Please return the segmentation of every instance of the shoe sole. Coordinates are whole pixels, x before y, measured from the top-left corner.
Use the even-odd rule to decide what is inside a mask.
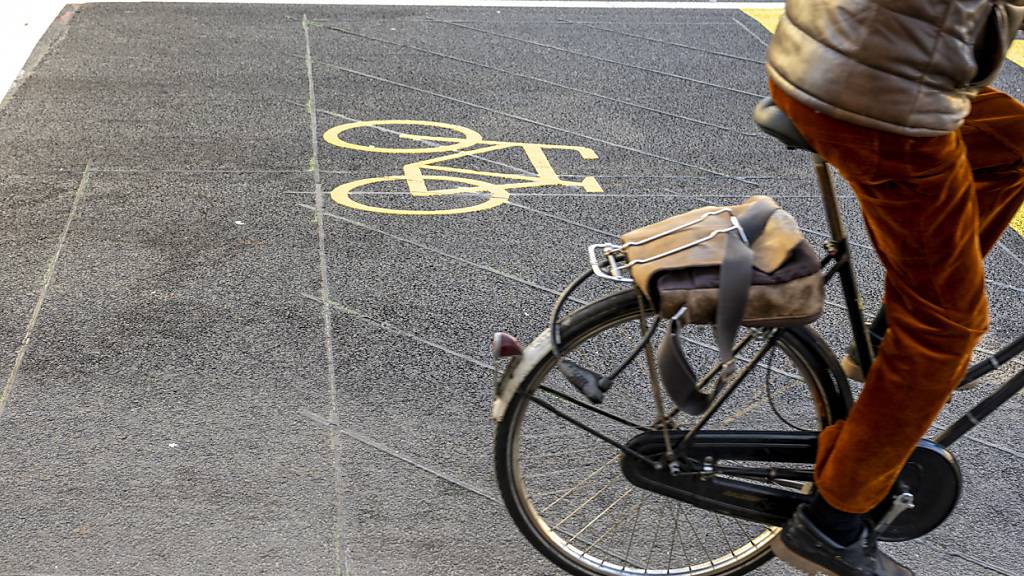
[[[845,375],[851,380],[858,382],[864,382],[864,377],[860,366],[848,357],[843,357],[840,362],[841,368]]]
[[[819,574],[824,574],[828,576],[840,576],[839,574],[806,558],[802,557],[786,546],[780,535],[772,540],[770,546],[775,556],[790,566],[799,570],[810,576],[815,576]]]

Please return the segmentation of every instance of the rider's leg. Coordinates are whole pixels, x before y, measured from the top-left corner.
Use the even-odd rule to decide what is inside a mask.
[[[901,468],[961,378],[974,345],[987,328],[987,303],[979,237],[980,218],[974,183],[963,140],[957,132],[939,137],[911,138],[852,125],[818,113],[773,88],[773,95],[810,143],[849,180],[861,202],[867,226],[887,272],[886,297],[889,331],[860,397],[847,420],[825,430],[820,437],[816,482],[827,503],[840,511],[856,514],[867,512],[885,497]]]
[[[972,110],[960,131],[965,144],[974,179],[980,219],[980,242],[982,254],[987,256],[1024,203],[1024,105],[1003,92],[987,87],[982,90],[972,103]],[[855,351],[852,345],[843,361],[844,371],[853,379],[863,381]],[[871,327],[873,344],[885,335],[886,325],[883,306]]]

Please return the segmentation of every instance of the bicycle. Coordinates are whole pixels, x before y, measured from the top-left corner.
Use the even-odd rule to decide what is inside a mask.
[[[808,326],[744,330],[733,349],[739,364],[734,375],[698,417],[669,409],[658,381],[650,341],[666,331],[638,290],[630,289],[586,303],[571,296],[592,275],[624,279],[608,272],[617,262],[600,260],[602,252],[591,246],[591,269],[574,280],[557,299],[548,328],[524,349],[510,336],[498,333],[491,342],[495,359],[511,359],[496,385],[492,416],[497,422],[494,463],[502,497],[519,530],[548,560],[577,576],[656,574],[744,575],[772,558],[769,544],[798,505],[812,498],[817,430],[845,417],[852,403],[850,385],[829,345]],[[956,507],[961,485],[959,466],[948,448],[1024,387],[1023,369],[934,439],[922,439],[888,498],[872,512],[882,540],[903,541],[919,537],[938,527]],[[839,277],[859,363],[867,374],[873,357],[873,336],[867,327],[828,165],[809,147],[783,113],[768,98],[755,108],[755,122],[790,149],[810,150],[831,234],[821,265],[824,283]],[[690,326],[686,353],[705,391],[723,366],[710,327]],[[1024,351],[1024,336],[969,369],[960,387],[966,387]],[[753,397],[735,394],[738,389],[763,378],[763,390]],[[561,319],[561,310],[572,302],[578,308]]]

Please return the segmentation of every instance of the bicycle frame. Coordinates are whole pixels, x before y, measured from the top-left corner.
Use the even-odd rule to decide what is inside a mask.
[[[841,219],[828,165],[819,155],[813,154],[813,159],[831,236],[826,246],[828,253],[822,263],[823,269],[830,263],[835,263],[825,276],[826,283],[835,275],[839,275],[860,365],[866,377],[874,357],[874,351],[871,345],[867,326],[864,321],[863,304],[855,281],[847,238]],[[972,408],[951,426],[932,440],[941,446],[948,447],[980,423],[1014,395],[1024,389],[1024,370],[1021,370],[995,391]],[[1024,335],[994,354],[970,367],[961,382],[960,387],[968,385],[1003,365],[1024,351]]]

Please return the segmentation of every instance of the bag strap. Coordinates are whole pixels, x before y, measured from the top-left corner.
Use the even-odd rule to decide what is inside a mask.
[[[743,215],[736,219],[742,230],[727,234],[724,258],[720,268],[719,294],[716,313],[717,333],[716,337],[721,360],[723,364],[722,375],[724,377],[732,373],[734,366],[733,346],[744,315],[749,291],[752,283],[753,261],[753,245],[763,232],[769,218],[779,208],[768,201],[758,201],[749,207]]]

